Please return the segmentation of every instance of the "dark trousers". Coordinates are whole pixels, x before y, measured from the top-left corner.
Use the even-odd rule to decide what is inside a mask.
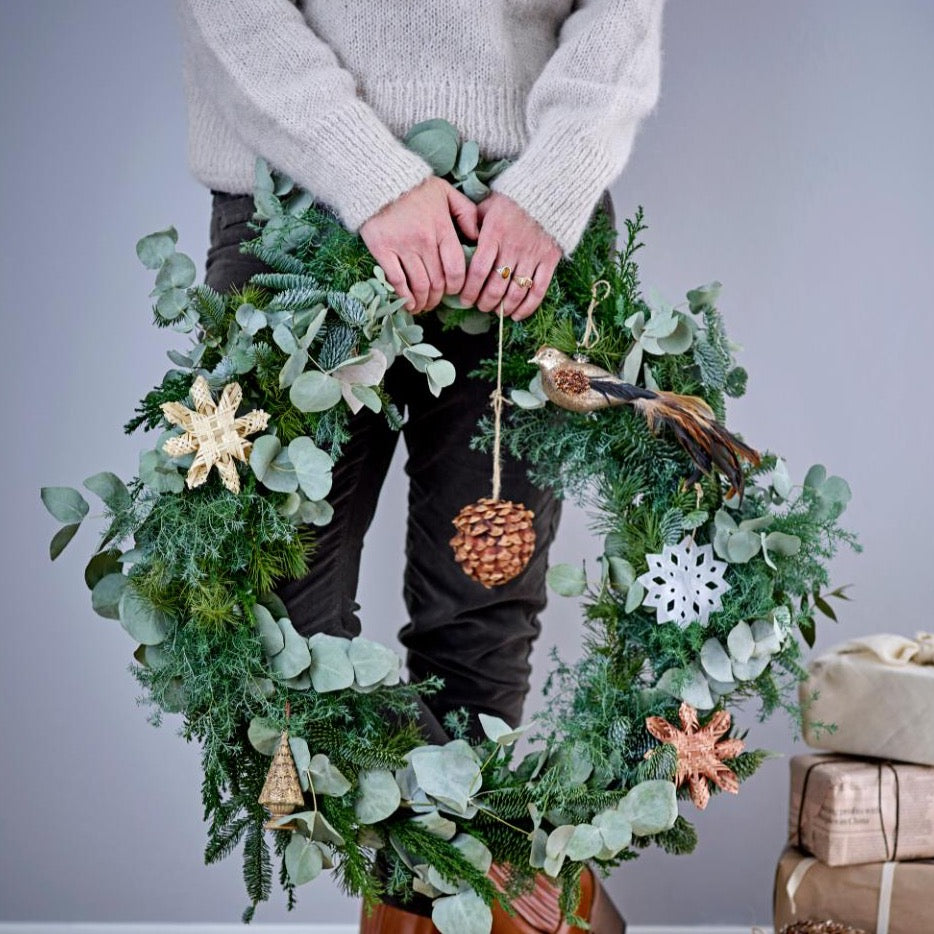
[[[490,411],[492,384],[466,375],[483,359],[496,355],[496,327],[482,335],[467,335],[459,329],[443,331],[435,314],[417,315],[426,342],[435,345],[456,368],[457,380],[436,398],[429,393],[426,378],[401,357],[387,372],[384,387],[407,418],[402,429],[408,456],[404,469],[409,479],[403,594],[409,618],[399,631],[412,681],[434,674],[444,678],[443,690],[427,697],[423,726],[436,743],[445,739],[438,725],[449,711],[464,707],[470,712],[473,735],[482,735],[475,715],[483,711],[516,725],[529,687],[531,647],[540,631],[539,615],[546,603],[545,577],[548,551],[559,525],[560,503],[550,491],[538,489],[527,478],[527,465],[504,454],[501,498],[522,502],[535,513],[536,550],[526,571],[508,584],[489,590],[467,577],[456,563],[448,541],[455,532],[451,521],[463,506],[491,493],[491,456],[468,448],[480,417]],[[286,604],[295,629],[306,636],[319,631],[351,638],[361,632],[356,593],[364,536],[372,520],[400,432],[390,430],[383,416],[364,408],[349,419],[351,436],[335,466],[329,500],[335,509],[332,522],[318,531],[318,546],[308,574],[300,580],[282,582],[276,590]],[[269,269],[253,256],[239,253],[238,243],[255,235],[246,226],[253,213],[252,197],[215,193],[205,282],[221,291],[244,284],[251,275]],[[603,201],[612,213],[608,192]]]

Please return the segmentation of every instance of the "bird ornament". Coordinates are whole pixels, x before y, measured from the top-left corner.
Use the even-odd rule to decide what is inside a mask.
[[[613,406],[630,405],[642,414],[652,431],[668,428],[690,457],[697,470],[685,481],[689,486],[698,480],[701,474],[719,470],[731,484],[727,497],[737,494],[742,498],[744,487],[743,460],[757,466],[760,462],[760,454],[739,439],[718,422],[710,406],[700,397],[640,387],[626,382],[616,375],[584,359],[573,358],[551,346],[543,345],[529,361],[539,367],[544,393],[556,406],[575,412],[591,412]]]

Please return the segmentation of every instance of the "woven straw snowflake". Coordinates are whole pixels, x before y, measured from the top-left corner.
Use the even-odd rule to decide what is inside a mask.
[[[705,809],[710,797],[708,779],[725,792],[738,793],[739,783],[736,775],[722,760],[735,758],[743,751],[744,741],[740,739],[719,739],[730,729],[731,715],[725,711],[716,712],[704,727],[700,727],[695,708],[685,702],[681,704],[679,711],[680,730],[661,717],[651,716],[646,719],[646,728],[650,734],[663,743],[673,745],[677,752],[678,761],[675,783],[679,787],[686,782],[692,800],[699,809]],[[651,756],[651,749],[645,757]]]
[[[649,570],[637,579],[648,591],[642,605],[656,607],[658,624],[675,621],[682,629],[695,621],[707,626],[710,614],[722,608],[721,596],[731,586],[722,578],[728,564],[714,559],[711,544],[697,546],[689,535],[676,546],[665,546],[661,554],[646,554]]]
[[[207,381],[200,374],[193,383],[190,394],[195,406],[195,412],[178,402],[162,403],[161,408],[168,421],[183,428],[186,433],[168,440],[163,445],[164,452],[171,457],[180,457],[193,452],[197,453],[188,471],[186,482],[190,489],[205,483],[212,466],[216,466],[225,486],[233,493],[240,493],[240,483],[234,460],[247,461],[252,445],[245,437],[264,429],[270,416],[263,410],[256,409],[239,418],[235,415],[242,398],[241,386],[236,382],[225,385],[219,403],[214,401]]]

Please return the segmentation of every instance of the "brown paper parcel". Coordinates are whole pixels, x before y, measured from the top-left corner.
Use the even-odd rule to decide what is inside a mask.
[[[916,640],[889,634],[873,635],[837,646],[809,664],[809,678],[800,684],[800,697],[804,712],[804,740],[812,747],[934,766],[934,634],[918,633]],[[821,723],[837,725],[834,733],[820,727]],[[819,695],[815,701],[809,700],[815,691]]]
[[[840,866],[895,860],[934,858],[934,767],[856,759],[837,755],[804,755],[791,758],[791,790],[789,814],[789,842],[808,851],[827,865]]]
[[[776,932],[791,922],[812,919],[837,921],[878,934],[930,934],[934,929],[934,860],[899,863],[891,862],[842,867],[830,867],[790,846],[782,854],[776,873],[774,897],[774,923]]]

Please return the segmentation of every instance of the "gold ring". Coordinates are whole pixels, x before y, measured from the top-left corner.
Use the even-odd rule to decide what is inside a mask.
[[[531,288],[534,283],[532,278],[525,276],[519,276],[514,280],[516,285],[522,288],[526,289]]]
[[[505,265],[504,266],[496,267],[495,272],[500,275],[504,279],[509,279],[512,272],[511,266]]]

